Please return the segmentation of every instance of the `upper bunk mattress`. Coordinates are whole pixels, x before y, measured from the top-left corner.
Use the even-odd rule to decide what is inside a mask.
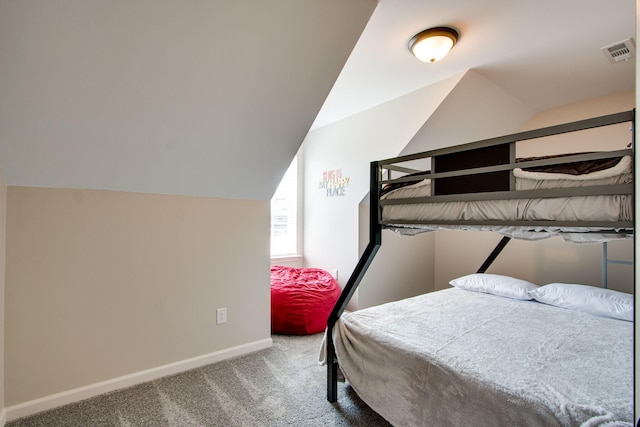
[[[632,221],[633,217],[632,197],[628,195],[596,195],[592,196],[557,197],[551,198],[494,200],[384,205],[382,209],[382,221],[414,221],[418,222],[441,221],[604,221]],[[538,172],[528,172],[521,169],[514,169],[516,190],[522,190],[579,187],[632,183],[632,159],[626,155],[616,166],[605,170],[583,175],[573,175]],[[431,185],[429,180],[424,180],[415,184],[395,189],[381,196],[381,200],[426,197],[431,196]],[[539,231],[585,231],[578,228],[569,229],[551,226],[533,228]],[[504,234],[520,237],[517,232],[529,230],[518,227],[502,227]],[[440,225],[423,224],[414,226],[426,230],[434,230],[444,228],[460,228],[469,229],[469,227],[444,227]],[[494,226],[475,228],[502,231]]]
[[[558,426],[633,425],[633,323],[554,307],[531,301],[522,301],[454,288],[344,314],[337,323],[333,335],[337,357],[344,375],[361,398],[395,426],[467,425],[480,426]]]

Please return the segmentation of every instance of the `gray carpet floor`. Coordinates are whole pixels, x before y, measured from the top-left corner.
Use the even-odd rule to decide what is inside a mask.
[[[196,426],[390,426],[387,422],[362,402],[349,384],[339,383],[338,402],[331,404],[326,399],[326,368],[317,364],[322,334],[309,336],[289,336],[273,335],[273,347],[248,355],[231,359],[106,394],[7,423],[9,427],[30,426],[120,426],[124,427],[151,426],[189,427]]]

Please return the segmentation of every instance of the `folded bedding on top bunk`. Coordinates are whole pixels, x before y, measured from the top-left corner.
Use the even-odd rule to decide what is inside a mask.
[[[584,175],[606,170],[614,171],[616,167],[620,167],[620,161],[624,162],[632,160],[628,155],[623,157],[616,157],[557,164],[524,168],[524,170],[533,172],[554,173],[569,175]],[[545,156],[521,158],[516,159],[517,163],[539,160],[554,159],[576,154],[587,154],[585,153],[572,153],[566,154]]]
[[[514,168],[513,173],[516,178],[525,178],[538,180],[589,181],[605,178],[613,178],[630,174],[632,169],[632,160],[630,156],[624,156],[620,158],[597,159],[593,160],[569,163],[557,165],[552,165],[524,168]],[[525,161],[535,160],[543,158],[528,158],[520,160]]]
[[[550,165],[520,168],[514,168],[513,173],[517,177],[542,180],[551,179],[588,180],[610,177],[630,172],[632,160],[630,156],[625,156],[621,157],[616,157]],[[382,196],[397,189],[413,185],[420,185],[429,184],[430,180],[424,180],[420,179],[416,181],[393,183],[384,185],[380,194]],[[552,156],[530,157],[516,159],[516,163],[562,157],[567,155],[556,155]],[[425,172],[419,171],[404,176],[407,177],[424,174]]]
[[[559,308],[532,301],[523,301],[453,288],[342,315],[334,329],[333,338],[340,367],[346,378],[361,398],[391,423],[398,426],[437,425],[511,426],[596,425],[633,425],[633,323]]]

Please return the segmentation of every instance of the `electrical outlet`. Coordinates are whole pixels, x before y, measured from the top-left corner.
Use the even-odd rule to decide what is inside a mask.
[[[222,324],[227,322],[227,309],[226,307],[224,308],[218,308],[216,311],[216,323],[218,324]]]

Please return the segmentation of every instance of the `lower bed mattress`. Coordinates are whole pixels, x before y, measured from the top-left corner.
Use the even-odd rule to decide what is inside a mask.
[[[452,288],[388,304],[343,314],[333,330],[333,339],[339,364],[344,376],[361,398],[372,408],[395,426],[437,426],[454,425],[483,426],[597,426],[633,426],[633,323],[555,307],[532,301],[524,301],[460,289]]]

